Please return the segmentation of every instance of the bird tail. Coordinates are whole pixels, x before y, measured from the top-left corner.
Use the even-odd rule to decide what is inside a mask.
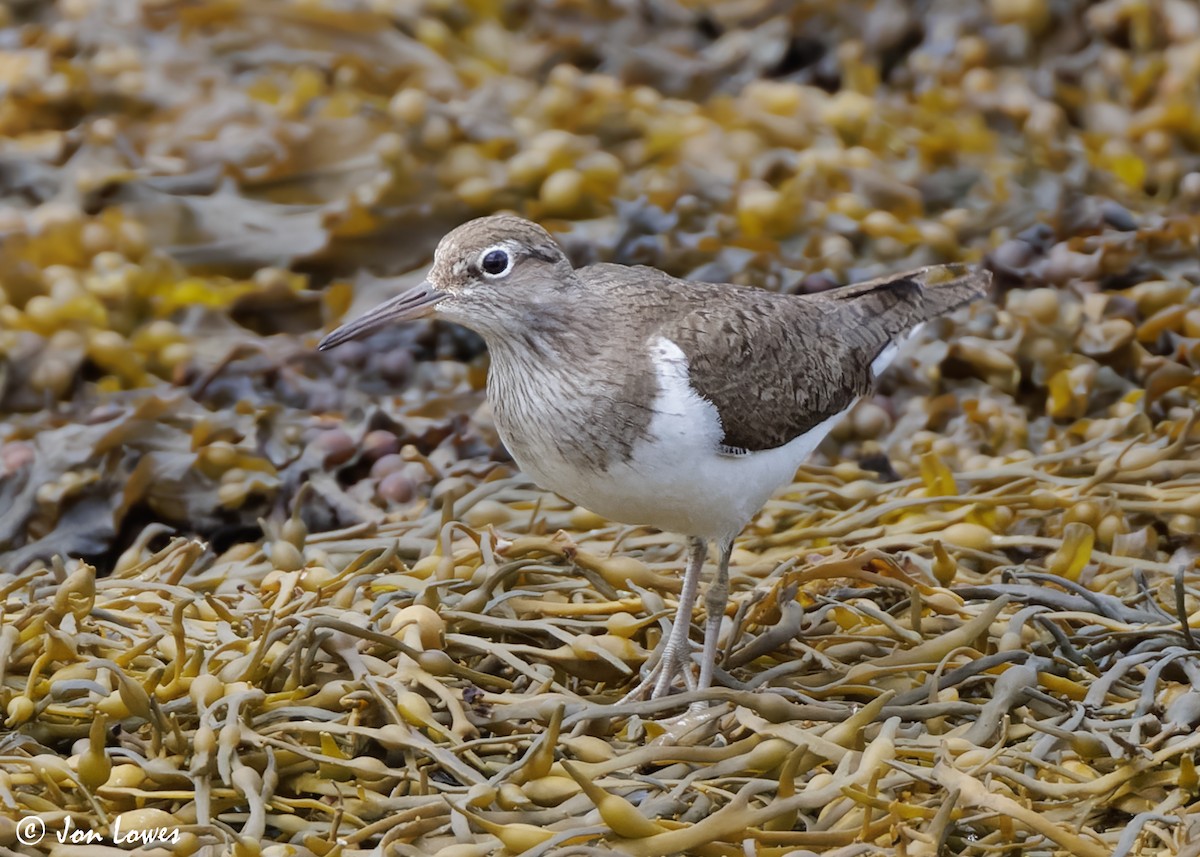
[[[900,336],[920,324],[970,302],[986,293],[991,283],[991,272],[961,264],[929,266],[904,273],[842,287],[825,293],[828,298],[849,310],[870,326],[883,326],[890,337]]]
[[[909,274],[921,283],[923,290],[923,306],[928,314],[926,318],[932,318],[971,302],[987,293],[992,281],[992,273],[986,269],[959,264],[931,265]]]

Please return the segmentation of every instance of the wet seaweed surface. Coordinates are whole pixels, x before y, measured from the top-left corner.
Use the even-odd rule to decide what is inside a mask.
[[[0,5],[0,784],[0,853],[131,854],[133,844],[63,844],[59,830],[178,831],[178,842],[145,844],[139,854],[330,855],[630,854],[635,855],[1194,855],[1200,854],[1200,425],[1200,10],[1185,0],[899,2],[447,2],[64,0]],[[684,276],[801,293],[933,262],[980,262],[996,275],[991,298],[931,324],[738,540],[716,689],[621,703],[674,613],[683,537],[612,524],[532,485],[514,469],[492,426],[483,391],[488,359],[476,337],[447,325],[415,324],[319,355],[320,332],[421,277],[438,237],[464,219],[508,208],[546,223],[577,262],[647,263]],[[32,815],[50,831],[36,846],[21,838]]]

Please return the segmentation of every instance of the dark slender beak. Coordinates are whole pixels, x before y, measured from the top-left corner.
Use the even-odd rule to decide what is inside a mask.
[[[347,341],[361,337],[389,324],[423,317],[431,313],[434,306],[447,295],[425,281],[418,285],[375,307],[359,318],[337,328],[322,339],[318,345],[318,350],[326,350]]]

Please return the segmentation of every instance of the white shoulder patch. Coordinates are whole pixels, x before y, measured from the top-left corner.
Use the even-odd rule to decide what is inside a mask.
[[[652,406],[655,413],[651,426],[651,434],[676,438],[687,434],[691,441],[714,447],[718,444],[723,434],[718,411],[712,403],[700,395],[691,384],[687,357],[678,345],[665,337],[658,337],[651,341],[651,357],[658,381],[659,390]]]

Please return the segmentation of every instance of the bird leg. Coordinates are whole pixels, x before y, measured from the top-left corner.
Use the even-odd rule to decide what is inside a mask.
[[[705,596],[706,616],[703,651],[701,661],[698,689],[705,690],[711,686],[717,658],[717,652],[721,622],[728,604],[729,582],[729,565],[733,544],[733,536],[728,536],[718,542],[719,558],[716,576],[709,585]]]
[[[675,618],[668,635],[659,645],[657,661],[637,685],[621,699],[621,703],[641,699],[649,692],[650,699],[667,695],[676,676],[680,673],[683,660],[690,648],[689,636],[692,614],[698,594],[699,582],[707,552],[707,541],[698,537],[688,537],[689,559],[684,576]]]
[[[690,655],[690,642],[689,638],[692,616],[708,548],[706,539],[692,536],[688,538],[689,552],[689,561],[685,572],[675,617],[660,662],[660,671],[650,698],[656,698],[667,695],[675,678],[679,673],[685,657]]]

